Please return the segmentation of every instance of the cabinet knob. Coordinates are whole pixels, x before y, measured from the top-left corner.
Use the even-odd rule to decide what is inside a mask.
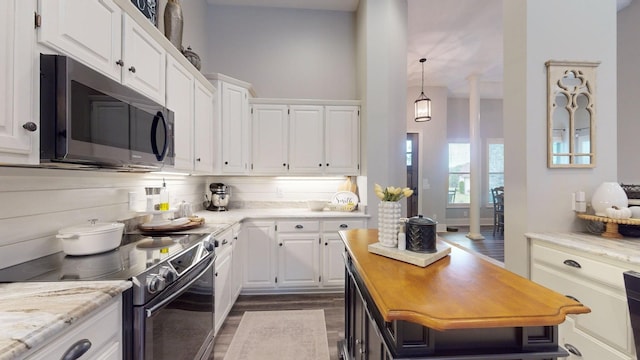
[[[326,163],[326,166],[329,167],[331,165],[328,163]]]
[[[294,227],[297,229],[303,229],[304,228],[303,225],[302,225],[299,224]]]
[[[33,132],[37,130],[38,126],[33,122],[28,122],[22,125],[22,127],[28,131]]]
[[[571,259],[567,259],[563,261],[563,265],[564,264],[571,267],[577,268],[581,268],[581,265],[576,261]]]
[[[128,70],[133,73],[137,72],[136,71],[136,68],[133,66],[131,66]]]
[[[564,346],[567,350],[568,351],[573,354],[580,357],[582,356],[581,352],[574,346],[568,343],[567,342]]]
[[[286,163],[281,164],[283,165],[284,168],[286,165]]]
[[[317,166],[322,167],[322,163],[318,163],[320,164]]]
[[[119,66],[123,67],[124,65],[124,63],[122,59],[120,59],[116,61],[116,64]]]
[[[228,165],[228,161],[225,161],[224,164],[227,165]]]
[[[201,158],[196,158],[197,163],[198,162],[201,162]]]
[[[73,344],[63,355],[60,360],[73,360],[78,359],[88,351],[92,346],[91,342],[87,339],[82,339]]]
[[[279,243],[279,246],[282,247],[283,245],[283,243]]]
[[[338,226],[342,229],[344,229],[348,228],[348,225],[347,224],[341,224]]]

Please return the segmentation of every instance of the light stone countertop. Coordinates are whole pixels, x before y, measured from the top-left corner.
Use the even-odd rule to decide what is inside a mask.
[[[0,360],[22,358],[32,349],[38,348],[87,316],[91,314],[131,287],[131,281],[67,281],[63,282],[37,282],[0,284]]]
[[[222,224],[226,224],[230,226],[236,223],[248,220],[285,219],[323,219],[342,218],[365,219],[369,218],[370,216],[361,211],[344,212],[338,211],[312,211],[306,208],[245,208],[241,209],[232,209],[228,211],[218,212],[202,210],[195,213],[195,215],[205,218],[205,224],[215,225]]]
[[[615,239],[605,238],[601,236],[584,233],[525,233],[526,238],[535,239],[563,246],[588,253],[597,256],[605,256],[615,260],[620,261],[634,265],[640,266],[640,239],[629,238]]]

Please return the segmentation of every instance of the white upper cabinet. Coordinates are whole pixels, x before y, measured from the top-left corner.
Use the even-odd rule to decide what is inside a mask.
[[[360,166],[359,161],[359,107],[355,106],[326,106],[325,111],[325,135],[324,139],[325,161],[325,173],[329,174],[346,175],[358,175]]]
[[[214,172],[215,164],[214,133],[214,94],[205,86],[196,80],[194,90],[194,132],[195,144],[194,153],[195,161],[194,170],[198,173],[212,174]]]
[[[65,54],[70,55],[84,63],[117,81],[121,81],[121,75],[122,67],[117,64],[122,58],[122,10],[111,0],[92,1],[86,0],[39,0],[39,13],[41,17],[41,26],[38,36],[39,41]]]
[[[330,105],[334,103],[345,103],[337,101],[289,100],[283,99],[252,99],[252,146],[251,173],[258,175],[359,175],[359,105]]]
[[[288,107],[285,105],[277,105],[260,104],[252,106],[252,119],[251,123],[252,133],[252,162],[251,169],[252,173],[261,174],[281,174],[287,172],[288,165],[288,150],[287,141],[289,120],[288,119]]]
[[[123,68],[122,72],[122,83],[146,95],[161,104],[164,104],[165,98],[165,81],[166,53],[163,47],[156,41],[139,25],[126,14],[123,18],[123,25],[124,31],[122,53]]]
[[[167,87],[166,100],[166,106],[174,112],[174,144],[175,160],[174,169],[193,171],[194,161],[194,147],[193,142],[194,132],[193,122],[194,124],[194,82],[192,74],[182,65],[172,58],[167,61],[166,78]]]
[[[289,165],[290,173],[301,174],[322,174],[324,170],[324,162],[323,149],[324,145],[323,136],[324,130],[323,126],[324,122],[324,107],[316,105],[291,105],[291,119],[289,143],[290,143],[289,160]]]
[[[249,154],[250,144],[248,90],[243,87],[225,82],[221,82],[221,123],[221,138],[222,148],[221,155],[222,159],[221,170],[222,174],[245,174],[248,170]]]
[[[39,160],[39,130],[37,82],[39,81],[35,57],[35,32],[33,26],[33,13],[35,9],[35,2],[22,0],[8,0],[0,2],[0,12],[5,15],[0,25],[0,45],[3,50],[0,56],[0,71],[2,72],[0,84],[0,163],[27,164],[37,164]]]
[[[162,105],[165,105],[165,83],[166,51],[156,40],[111,0],[39,0],[39,10],[41,21],[41,28],[39,32],[39,41],[50,47],[76,59],[102,73],[142,93]]]

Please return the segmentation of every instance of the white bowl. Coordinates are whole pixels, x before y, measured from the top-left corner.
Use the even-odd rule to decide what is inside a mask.
[[[307,203],[308,208],[313,211],[321,211],[328,205],[328,201],[324,200],[308,200]]]

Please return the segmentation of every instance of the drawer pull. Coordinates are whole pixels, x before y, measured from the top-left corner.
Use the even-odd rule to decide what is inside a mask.
[[[575,301],[581,303],[578,299],[570,295],[565,295],[566,297]]]
[[[222,242],[222,245],[228,244],[227,238],[226,240],[225,238]]]
[[[297,229],[303,229],[303,225],[302,225],[299,224],[294,227]]]
[[[341,224],[338,226],[342,229],[344,229],[348,228],[348,225],[347,224]]]
[[[572,345],[568,343],[567,343],[564,345],[567,350],[568,351],[573,354],[577,356],[582,356],[581,352],[575,347]]]
[[[63,355],[60,360],[73,360],[78,359],[88,351],[92,346],[91,342],[87,339],[82,339],[73,344]]]
[[[568,260],[564,260],[563,263],[568,266],[576,268],[581,268],[581,265],[576,261],[575,260],[567,259]]]

